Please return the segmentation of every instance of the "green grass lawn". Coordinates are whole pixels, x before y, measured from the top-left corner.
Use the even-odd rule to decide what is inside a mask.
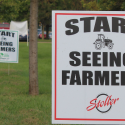
[[[37,96],[33,96],[29,95],[29,45],[27,48],[27,43],[25,42],[20,42],[19,45],[19,63],[15,64],[13,63],[9,64],[5,63],[0,63],[0,125],[51,125],[51,43],[38,43],[38,72],[39,92],[40,94]],[[9,74],[8,76],[8,72],[9,70]]]
[[[51,42],[53,40],[51,39],[47,39],[41,40],[43,39],[38,39],[38,42]]]
[[[28,94],[29,86],[29,46],[28,48],[26,42],[20,42],[19,45],[19,63],[15,64],[0,63],[0,113],[0,125],[50,125],[51,123],[51,43],[38,43],[38,72],[39,90],[40,94],[37,96],[31,96]],[[8,66],[9,68],[9,76],[8,73]]]

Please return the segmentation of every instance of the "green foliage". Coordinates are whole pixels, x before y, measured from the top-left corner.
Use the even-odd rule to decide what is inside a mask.
[[[52,10],[83,10],[82,3],[81,5],[81,0],[39,0],[39,11],[38,15],[39,13],[39,18],[38,18],[41,23],[42,21],[42,24],[46,25],[50,25],[51,23]]]
[[[109,11],[124,11],[125,9],[125,1],[123,0],[39,0],[39,5],[38,18],[39,22],[43,22],[41,23],[45,25],[50,25],[51,23],[52,10],[92,10]],[[16,21],[20,21],[29,20],[30,8],[30,0],[0,0],[0,22],[9,22],[12,20]]]
[[[20,21],[29,20],[30,8],[30,0],[0,0],[0,22],[10,22],[11,20],[16,21]],[[83,10],[83,7],[81,3],[81,0],[39,0],[39,4],[38,7],[39,5],[38,18],[39,22],[43,22],[41,23],[45,25],[50,25],[51,23],[52,10]]]
[[[108,11],[124,11],[125,9],[125,1],[123,0],[81,0],[82,4],[86,11],[87,10],[93,10]]]
[[[30,12],[30,0],[20,0],[20,4],[19,8],[20,6],[19,10],[19,14],[17,20],[20,21],[29,20]]]
[[[124,10],[125,12],[125,2],[123,2],[121,6],[121,10]]]
[[[29,10],[30,0],[0,0],[0,16],[1,14],[0,18],[0,22],[10,22],[12,20],[17,21],[21,21],[29,19]]]
[[[119,1],[115,0],[105,0],[107,1],[103,0],[100,0],[99,4],[100,8],[99,10],[103,10],[112,11],[120,11],[125,10],[125,1],[123,0],[117,0]]]
[[[39,4],[38,9],[39,7],[38,12],[38,20],[41,22],[43,22],[41,23],[45,25],[50,24],[51,18],[51,12],[53,4],[54,3],[52,3],[48,0],[41,0],[43,1],[39,0]]]
[[[89,11],[96,10],[94,11],[99,10],[99,6],[97,2],[97,0],[81,0],[81,2],[83,6],[83,8],[86,8],[84,9]]]
[[[63,10],[83,10],[83,8],[80,0],[62,0],[61,3],[62,1],[61,5]]]

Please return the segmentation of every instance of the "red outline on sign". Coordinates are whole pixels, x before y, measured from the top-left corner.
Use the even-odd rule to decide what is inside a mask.
[[[56,105],[57,99],[57,95],[56,97],[57,91],[57,76],[56,78],[57,74],[57,15],[85,15],[100,16],[125,16],[125,14],[97,14],[91,13],[93,14],[89,13],[55,13],[55,107],[53,108],[55,108],[54,112],[55,110],[54,119],[55,120],[70,120],[85,121],[125,121],[125,119],[99,119],[89,118],[91,119],[87,118],[83,119],[85,118],[58,118],[57,119],[56,114],[57,108],[56,110],[57,103]]]

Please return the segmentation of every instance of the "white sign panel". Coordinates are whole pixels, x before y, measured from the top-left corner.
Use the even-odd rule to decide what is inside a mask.
[[[18,31],[8,30],[0,30],[0,62],[9,63],[18,63],[19,49],[19,36]]]
[[[53,36],[52,43],[52,123],[55,124],[105,124],[125,124],[125,60],[125,12],[97,11],[52,11],[52,32]]]

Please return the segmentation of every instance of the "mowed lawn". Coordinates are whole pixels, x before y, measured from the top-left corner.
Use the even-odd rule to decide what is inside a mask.
[[[33,96],[29,95],[29,45],[27,48],[27,43],[25,42],[20,42],[19,45],[19,63],[15,64],[9,63],[11,64],[4,63],[0,63],[0,125],[50,125],[51,123],[51,43],[38,43],[38,72],[39,92],[40,94],[37,96]],[[9,70],[9,74],[8,76],[8,72]]]
[[[45,42],[47,43],[38,42],[38,73],[39,93],[41,93],[37,96],[33,96],[29,95],[29,47],[26,42],[20,42],[19,45],[19,63],[16,64],[12,63],[9,64],[5,63],[0,63],[0,125],[51,125],[51,59],[51,42]]]

